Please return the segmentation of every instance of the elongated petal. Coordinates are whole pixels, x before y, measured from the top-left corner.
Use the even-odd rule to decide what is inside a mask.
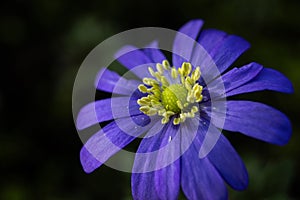
[[[197,200],[198,199],[224,199],[224,200],[228,198],[227,190],[222,178],[220,176],[217,171],[207,158],[200,159],[198,156],[198,150],[192,145],[182,157],[182,161],[181,186],[184,193],[187,199]]]
[[[194,56],[192,64],[196,66],[200,66],[203,74],[214,74],[209,78],[213,78],[219,75],[225,71],[238,57],[250,47],[250,44],[242,38],[234,35],[224,35],[224,32],[212,30],[201,33],[198,41],[206,50],[211,57],[211,58],[207,57],[203,59],[200,55],[197,59],[197,54],[203,54],[203,50],[200,48],[195,48],[193,55]],[[219,73],[217,75],[216,71],[213,71],[211,59],[213,60],[218,69]],[[206,39],[210,37],[210,34],[212,34],[213,39]],[[205,81],[210,81],[209,79]],[[211,33],[214,32],[214,34]]]
[[[118,61],[128,69],[130,70],[141,79],[145,77],[151,77],[150,73],[148,71],[148,66],[152,64],[154,64],[153,63],[149,57],[141,50],[136,48],[136,47],[127,45],[129,46],[125,46],[117,52],[115,56]]]
[[[217,47],[221,44],[227,35],[225,32],[219,30],[211,29],[204,29],[201,33],[198,39],[199,44],[194,47],[194,50],[191,58],[191,62],[193,66],[200,66],[202,72],[209,69],[208,65],[209,66],[213,65],[213,60],[212,58],[210,64],[207,57],[211,57],[211,52]],[[213,73],[212,77],[207,77],[206,80],[209,78],[213,79],[216,75],[214,74]],[[206,60],[206,65],[208,66],[203,66],[204,60]],[[205,76],[209,76],[206,73]]]
[[[175,158],[172,162],[165,167],[161,168],[160,169],[160,165],[165,165],[163,164],[170,161],[167,160],[175,156],[179,157],[180,149],[180,142],[179,138],[174,144],[171,144],[174,148],[169,148],[165,150],[160,148],[170,144],[171,141],[170,139],[176,135],[177,130],[175,126],[168,124],[158,133],[151,137],[144,138],[141,143],[138,150],[134,164],[133,171],[139,171],[142,173],[132,173],[132,191],[134,199],[176,199],[179,193],[180,185],[180,160]],[[150,170],[156,170],[151,172],[146,172]],[[146,153],[148,154],[141,154]]]
[[[175,127],[170,122],[170,126],[167,130],[163,137],[162,144],[161,142],[160,148],[165,147],[159,153],[157,162],[159,163],[170,162],[172,159],[172,164],[168,165],[168,166],[156,171],[155,174],[155,186],[158,193],[160,199],[177,199],[180,189],[180,151],[180,140],[179,133],[176,138],[177,127]],[[170,148],[165,148],[167,144]]]
[[[134,115],[142,114],[139,110],[139,105],[135,103],[137,102],[134,100],[132,100],[128,97],[114,97],[116,98],[112,98],[101,100],[96,101],[88,104],[83,107],[80,111],[77,117],[76,126],[78,130],[81,130],[91,126],[97,123],[114,119],[116,118],[127,117]],[[112,111],[112,106],[114,107]]]
[[[203,20],[192,20],[187,23],[180,28],[179,31],[180,32],[186,35],[178,34],[175,38],[173,45],[173,56],[172,58],[173,64],[176,68],[181,67],[182,63],[182,62],[187,61],[191,58],[193,50],[194,44],[195,44],[193,40],[197,40],[196,39],[201,28],[203,24]]]
[[[133,173],[131,177],[131,181],[132,195],[134,200],[139,200],[148,199],[159,200],[159,197],[154,185],[155,184],[154,177],[154,172],[149,172],[145,173]]]
[[[95,82],[95,87],[99,90],[112,93],[125,95],[129,95],[137,88],[140,83],[139,81],[135,80],[127,80],[116,73],[107,69],[102,69],[98,74],[96,79]]]
[[[195,139],[194,138],[193,143],[196,153],[197,151],[200,158],[208,158],[209,162],[216,168],[218,172],[227,183],[233,188],[237,190],[242,190],[246,188],[248,184],[248,176],[247,171],[242,161],[239,156],[233,148],[229,142],[214,125],[209,123],[203,116],[200,121],[199,127]],[[210,152],[206,152],[206,156],[201,155],[204,148]]]
[[[223,178],[233,189],[238,190],[243,190],[247,188],[248,184],[248,174],[243,162],[235,150],[231,145],[230,143],[223,134],[219,134],[219,138],[213,148],[212,151],[208,154],[208,158],[210,161],[215,167]],[[216,128],[214,127],[209,130],[218,132],[220,131]]]
[[[133,199],[164,199],[168,200],[177,199],[179,193],[180,187],[180,160],[177,160],[172,164],[162,169],[158,170],[154,172],[140,173],[133,173],[131,179],[132,191]]]
[[[133,172],[144,172],[151,171],[163,168],[171,164],[180,157],[180,135],[181,134],[177,133],[178,127],[173,125],[172,123],[169,123],[162,128],[164,129],[157,129],[154,127],[148,131],[151,135],[151,137],[148,137],[148,132],[144,139],[141,142],[138,149],[138,152],[143,154],[137,154],[135,157],[135,161],[133,169]],[[155,134],[151,130],[153,129],[159,132]]]
[[[235,68],[231,70],[222,76],[216,79],[207,85],[209,89],[209,91],[213,91],[216,95],[223,96],[224,92],[226,93],[226,96],[228,96],[227,94],[231,92],[233,90],[243,85],[248,82],[254,78],[260,73],[263,68],[262,66],[256,63],[251,63],[249,64],[239,68]],[[210,97],[213,98],[213,96]]]
[[[156,41],[153,42],[149,44],[149,45],[145,47],[144,52],[153,63],[162,63],[163,60],[167,60],[166,59],[164,55],[160,50],[158,46],[158,42]]]
[[[294,91],[292,84],[289,80],[289,79],[279,72],[275,70],[267,68],[263,68],[259,74],[254,78],[250,81],[243,85],[230,91],[228,91],[227,96],[230,96],[238,94],[257,91],[266,90],[271,90],[286,93],[293,93]]]
[[[154,176],[155,178],[155,172],[153,171],[148,171],[146,168],[144,173],[142,169],[141,168],[141,173],[132,173],[131,178],[131,186],[133,199],[138,200],[147,199],[151,199],[158,200],[159,196],[156,190],[155,185],[155,181]],[[156,146],[158,145],[154,143],[150,143],[149,146],[144,145],[140,145],[138,150],[137,153],[145,153],[148,151],[147,148],[155,148],[152,146]],[[147,164],[143,165],[142,163],[139,163],[138,165],[142,167],[147,168]],[[138,160],[136,159],[135,159],[134,166],[135,169],[137,165]],[[155,159],[154,164],[156,161]],[[143,138],[142,143],[144,139]]]
[[[81,163],[85,172],[89,173],[93,171],[100,166],[106,161],[113,155],[124,147],[137,137],[145,132],[147,128],[139,126],[135,126],[131,123],[128,124],[129,118],[118,119],[118,122],[112,122],[91,137],[85,144],[80,153],[80,157]],[[121,125],[122,126],[122,130],[118,127]],[[130,130],[130,136],[128,133]]]
[[[226,120],[224,126],[224,130],[235,131],[240,132],[251,137],[267,142],[274,144],[280,145],[284,145],[289,141],[291,134],[292,130],[290,121],[284,114],[277,110],[271,107],[264,104],[255,102],[247,101],[227,101],[227,109]]]
[[[83,169],[86,173],[90,173],[94,171],[96,169],[100,167],[103,163],[101,162],[92,155],[89,150],[88,150],[84,147],[83,147],[80,152],[80,158],[81,164],[83,168]]]
[[[229,36],[224,32],[219,30],[213,29],[206,29],[202,31],[198,39],[198,42],[204,47],[206,51],[210,52],[214,49],[220,45],[221,45],[225,38],[225,37]]]
[[[174,199],[174,200],[178,197],[180,189],[180,159],[179,159],[175,161],[170,165],[166,167],[155,172],[154,177],[155,175],[155,185],[158,195],[161,199],[170,199],[170,200]],[[171,155],[174,152],[170,152]]]
[[[240,37],[233,35],[231,35],[227,36],[220,45],[211,51],[211,55],[217,66],[221,74],[222,73],[236,60],[236,59],[250,47],[250,45],[247,41]]]

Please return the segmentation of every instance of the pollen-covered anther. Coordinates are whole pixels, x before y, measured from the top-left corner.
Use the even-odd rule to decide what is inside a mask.
[[[154,108],[158,108],[159,110],[162,106],[160,102],[155,99],[152,99],[151,102],[151,106]]]
[[[162,85],[166,87],[168,87],[170,85],[166,77],[162,76],[161,79]]]
[[[139,91],[143,93],[147,93],[148,91],[148,89],[145,85],[141,84],[138,86]]]
[[[194,83],[199,79],[201,75],[200,69],[199,65],[197,68],[196,66],[196,69],[192,72],[191,79]]]
[[[193,118],[198,111],[198,107],[194,105],[203,100],[202,91],[202,86],[198,82],[201,74],[200,67],[196,67],[192,72],[192,67],[191,63],[183,62],[180,68],[171,67],[168,61],[164,60],[162,63],[158,63],[155,65],[156,71],[151,67],[147,67],[149,72],[153,78],[143,78],[143,84],[139,85],[138,88],[142,93],[148,94],[148,96],[140,98],[137,102],[140,106],[140,111],[149,116],[157,115],[162,117],[161,121],[162,125],[168,123],[172,117],[173,119],[173,124],[177,125],[184,122],[188,118]]]
[[[148,115],[148,116],[152,116],[157,114],[157,110],[148,106],[142,106],[141,108],[140,106],[140,111]]]
[[[167,60],[163,60],[162,64],[165,70],[170,70],[170,65],[168,61]]]
[[[148,70],[152,77],[155,77],[155,73],[153,69],[151,68],[153,67],[148,67]]]
[[[170,116],[174,115],[175,113],[171,111],[161,110],[163,111],[159,114],[164,117],[162,119],[161,121],[163,125],[164,124],[165,124],[169,122],[170,118]]]
[[[183,77],[185,77],[190,74],[192,68],[191,64],[187,62],[183,62],[182,66],[180,66],[182,67],[178,69],[179,74]]]
[[[171,71],[171,75],[173,79],[177,79],[178,75],[178,73],[176,69],[174,68],[172,68]]]
[[[163,75],[164,71],[164,68],[162,64],[158,63],[156,64],[156,68],[160,75]]]
[[[157,80],[150,78],[144,78],[143,81],[143,83],[149,86],[159,85],[159,82]]]
[[[193,87],[188,93],[187,97],[187,101],[191,103],[198,102],[202,101],[203,98],[202,93],[203,88],[204,87],[200,86],[197,82]]]
[[[140,99],[136,102],[141,106],[144,106],[149,105],[149,102],[148,102],[144,100]]]
[[[193,106],[190,110],[189,112],[184,112],[180,114],[178,118],[174,118],[173,123],[175,125],[177,125],[185,121],[187,117],[188,118],[194,118],[196,113],[198,112],[198,108],[197,106]]]

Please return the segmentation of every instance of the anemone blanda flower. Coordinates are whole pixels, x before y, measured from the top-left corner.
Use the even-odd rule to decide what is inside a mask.
[[[177,199],[181,188],[187,199],[228,199],[226,183],[236,190],[244,190],[248,184],[248,176],[247,171],[242,161],[228,140],[221,134],[220,129],[236,132],[270,143],[278,145],[283,145],[287,143],[291,135],[291,125],[287,117],[279,111],[261,103],[242,100],[226,100],[226,109],[224,123],[219,124],[212,114],[211,97],[223,99],[234,95],[264,90],[269,90],[287,93],[293,93],[293,88],[291,83],[283,74],[253,62],[244,66],[226,71],[237,58],[249,48],[249,43],[240,37],[234,35],[230,35],[218,30],[201,30],[203,20],[191,20],[178,31],[197,41],[207,52],[211,57],[221,75],[215,74],[209,79],[202,79],[209,71],[209,66],[203,61],[198,67],[193,60],[201,54],[193,44],[181,38],[175,38],[173,48],[174,52],[183,52],[185,59],[173,54],[171,66],[155,42],[145,49],[140,49],[130,46],[132,51],[117,58],[119,62],[132,71],[139,77],[139,81],[124,80],[117,73],[107,70],[101,72],[101,78],[97,79],[97,89],[108,92],[121,94],[121,96],[92,102],[81,109],[77,119],[77,128],[81,130],[98,123],[108,121],[109,123],[87,141],[81,151],[80,157],[83,168],[88,173],[92,172],[117,152],[139,136],[145,133],[147,137],[143,138],[136,153],[143,153],[152,152],[165,146],[172,141],[174,146],[168,150],[166,155],[156,160],[147,156],[141,160],[136,159],[133,168],[142,169],[151,165],[155,167],[161,163],[168,162],[165,166],[139,173],[132,173],[132,194],[134,199]],[[200,159],[199,152],[206,136],[212,132],[217,133],[218,137],[210,152]],[[213,86],[217,80],[222,80],[224,92]],[[182,150],[182,144],[186,142],[191,140],[186,149]],[[147,64],[135,72],[134,67]],[[148,128],[143,128],[136,130],[134,124]],[[175,158],[170,162],[166,161],[167,157]],[[190,131],[195,133],[191,139]],[[131,119],[135,124],[128,123]],[[156,132],[151,130],[156,126]],[[175,139],[176,135],[181,135]],[[117,83],[121,80],[122,84]]]

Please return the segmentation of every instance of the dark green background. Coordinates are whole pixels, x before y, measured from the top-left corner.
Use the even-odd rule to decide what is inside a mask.
[[[0,156],[1,162],[0,199],[8,200],[31,199],[59,200],[96,199],[131,199],[130,175],[103,166],[92,174],[85,174],[80,165],[79,152],[82,145],[73,123],[71,104],[72,88],[76,73],[85,56],[99,43],[109,37],[127,29],[146,26],[153,26],[177,29],[184,23],[193,18],[201,18],[205,20],[205,28],[217,28],[232,34],[240,35],[249,41],[252,46],[234,65],[238,66],[254,61],[281,71],[293,82],[296,94],[290,95],[269,92],[263,92],[242,96],[267,103],[281,110],[289,116],[293,125],[293,135],[289,144],[283,147],[275,146],[236,134],[227,134],[245,162],[250,174],[250,187],[244,192],[230,191],[230,199],[299,199],[300,165],[299,153],[300,129],[299,123],[300,97],[299,93],[300,81],[300,19],[299,15],[300,0],[254,0],[242,1],[238,0],[228,1],[205,0],[183,1],[145,1],[137,0],[123,1],[111,0],[101,1],[41,0],[28,1],[22,0],[13,0],[1,3],[0,13],[1,72],[0,109],[1,115]]]

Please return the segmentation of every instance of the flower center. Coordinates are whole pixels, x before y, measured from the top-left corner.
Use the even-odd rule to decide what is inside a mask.
[[[179,113],[181,112],[181,108],[180,108],[177,103],[179,100],[179,104],[183,105],[183,104],[187,103],[186,98],[187,98],[187,94],[188,92],[186,88],[180,84],[173,84],[166,88],[165,89],[162,93],[161,98],[162,103],[166,110],[171,111],[175,113]]]
[[[153,78],[143,78],[143,84],[138,85],[138,89],[143,93],[149,94],[148,96],[140,98],[137,102],[140,106],[140,111],[149,116],[157,115],[162,116],[161,124],[165,124],[169,122],[171,117],[173,118],[173,124],[177,125],[183,122],[188,118],[193,118],[198,110],[197,104],[202,100],[202,86],[197,83],[201,75],[200,71],[200,67],[196,67],[192,72],[192,65],[185,61],[180,68],[170,67],[169,61],[165,60],[161,63],[156,63],[156,72],[150,67],[148,68],[149,72]]]

